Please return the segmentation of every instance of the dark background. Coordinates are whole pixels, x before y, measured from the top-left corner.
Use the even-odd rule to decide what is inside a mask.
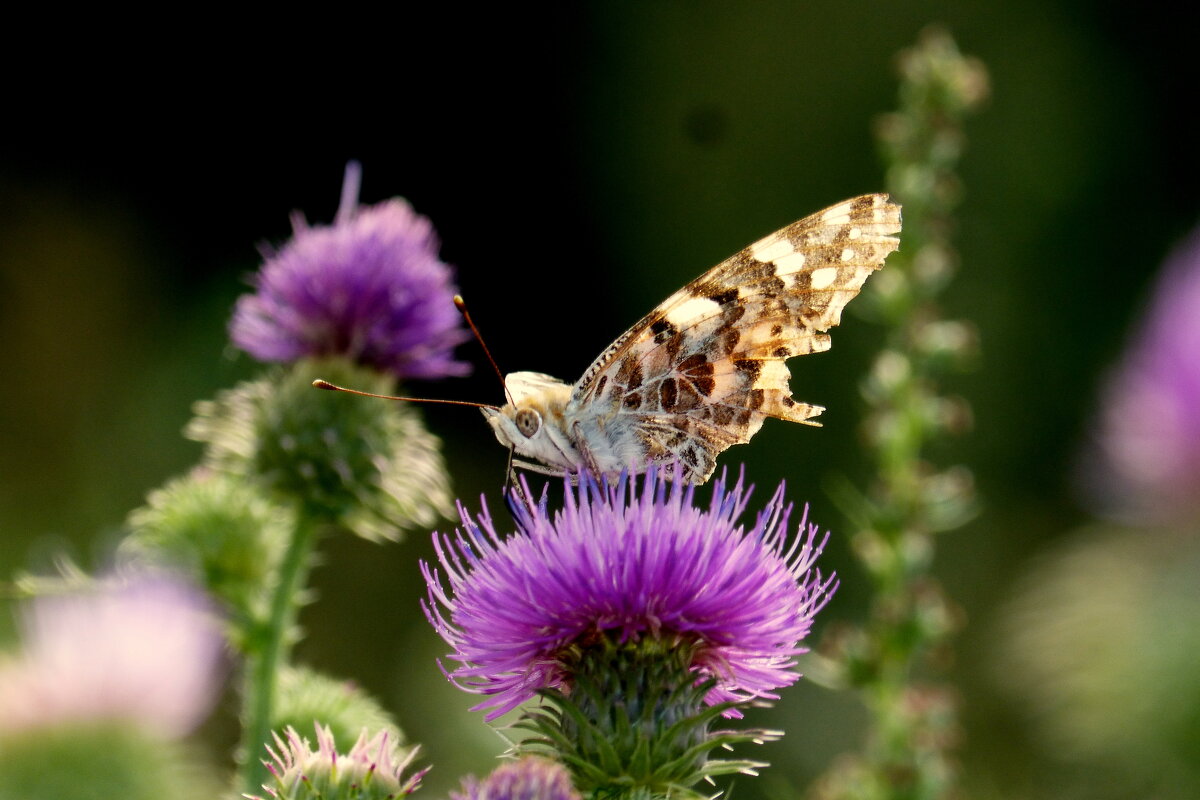
[[[996,692],[994,624],[1008,589],[1038,552],[1086,517],[1069,488],[1102,370],[1113,361],[1166,250],[1196,222],[1195,61],[1187,28],[1141,4],[978,0],[958,3],[617,2],[548,11],[402,6],[381,14],[333,6],[306,20],[294,9],[271,26],[209,15],[183,21],[74,18],[9,32],[0,156],[0,579],[20,569],[47,570],[60,550],[88,566],[102,565],[126,514],[151,489],[195,463],[201,448],[179,436],[194,402],[257,372],[224,338],[229,311],[258,262],[256,245],[286,240],[293,208],[319,223],[332,220],[347,159],[363,162],[365,203],[401,194],[434,221],[467,300],[503,370],[533,369],[573,380],[615,336],[683,282],[767,232],[846,197],[883,188],[871,130],[876,115],[895,107],[894,56],[930,22],[941,22],[990,69],[994,95],[970,125],[957,241],[964,266],[945,298],[946,313],[977,325],[983,346],[978,369],[948,384],[974,406],[976,430],[937,455],[975,470],[984,507],[980,518],[941,542],[937,572],[968,617],[951,673],[964,695],[964,768],[976,796],[1035,794],[1043,759],[1022,713]],[[356,680],[385,701],[435,766],[429,795],[442,794],[465,771],[485,772],[503,744],[443,681],[432,660],[444,650],[415,607],[425,535],[383,548],[347,538],[329,542],[300,655],[319,668]],[[866,479],[855,427],[862,409],[856,388],[881,333],[850,313],[829,354],[791,363],[796,398],[828,406],[822,430],[769,423],[753,444],[725,454],[722,464],[746,463],[761,492],[782,478],[835,538],[824,564],[843,574],[843,589],[823,617],[856,619],[865,597],[844,541],[850,531],[825,494],[830,475]],[[862,715],[853,701],[802,682],[754,724],[784,727],[788,737],[755,753],[778,766],[738,792],[792,795],[839,752],[856,747]],[[442,436],[459,497],[495,496],[505,456],[474,411],[430,409],[429,425]],[[497,402],[500,390],[472,344],[461,352],[479,366],[471,379],[410,386],[419,394]],[[134,22],[155,32],[132,36]]]

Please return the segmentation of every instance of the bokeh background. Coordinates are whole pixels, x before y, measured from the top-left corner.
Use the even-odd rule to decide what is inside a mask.
[[[345,161],[361,160],[365,203],[401,194],[434,221],[468,302],[503,370],[534,369],[574,380],[612,338],[681,284],[758,237],[840,199],[883,188],[871,125],[895,104],[894,55],[931,22],[943,23],[991,72],[992,100],[969,125],[957,243],[963,268],[945,298],[946,314],[977,325],[983,347],[976,369],[947,384],[974,406],[975,430],[936,455],[974,469],[983,505],[978,519],[942,541],[936,572],[967,617],[949,673],[963,697],[962,765],[969,794],[980,797],[1088,796],[1097,767],[1044,734],[1045,703],[1021,702],[1024,674],[1002,670],[1006,608],[1030,568],[1090,519],[1071,482],[1103,372],[1117,357],[1166,252],[1198,221],[1194,54],[1188,27],[1141,4],[1018,0],[884,3],[656,1],[553,7],[326,9],[332,20],[281,19],[279,29],[255,30],[234,19],[198,18],[145,39],[118,32],[120,19],[75,20],[57,36],[17,43],[7,53],[0,163],[0,581],[20,570],[48,571],[60,552],[91,568],[104,564],[127,514],[147,492],[195,463],[201,447],[179,435],[194,403],[258,370],[224,338],[231,307],[258,263],[257,245],[286,239],[293,208],[319,223],[333,219]],[[430,553],[426,535],[383,547],[346,537],[326,542],[299,656],[318,668],[354,680],[384,700],[433,764],[428,796],[439,796],[465,771],[486,772],[504,743],[444,681],[433,660],[444,648],[420,616],[418,559]],[[827,354],[792,362],[796,397],[827,406],[822,430],[769,423],[752,444],[725,454],[763,488],[782,478],[834,537],[824,563],[843,574],[843,587],[823,620],[858,618],[865,603],[845,541],[848,526],[825,492],[833,475],[866,480],[856,428],[862,406],[856,389],[881,334],[851,312]],[[792,797],[837,754],[858,746],[863,716],[855,700],[803,682],[754,723],[787,729],[786,739],[757,753],[776,766],[735,789],[747,797]],[[442,438],[459,497],[496,496],[506,457],[472,410],[427,409],[426,421]],[[498,402],[501,391],[474,344],[460,351],[479,366],[472,378],[407,387],[420,395]],[[213,758],[223,758],[225,729],[211,728]]]

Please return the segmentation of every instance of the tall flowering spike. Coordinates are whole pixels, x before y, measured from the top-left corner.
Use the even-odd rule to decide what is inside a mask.
[[[427,769],[421,770],[407,777],[403,774],[417,754],[417,748],[401,749],[391,732],[384,730],[371,735],[364,729],[353,747],[345,754],[339,753],[332,733],[328,727],[315,723],[317,749],[313,750],[310,743],[289,726],[282,737],[276,734],[274,747],[267,747],[272,759],[266,763],[273,783],[264,787],[268,797],[274,800],[399,800],[417,789]],[[266,800],[259,795],[252,800]]]
[[[24,618],[23,653],[7,663],[0,662],[0,734],[42,726],[96,722],[130,722],[157,735],[176,737],[187,733],[206,717],[216,696],[223,639],[209,602],[196,589],[163,575],[144,575],[121,581],[114,580],[91,592],[42,597],[33,602]]]
[[[477,707],[493,719],[539,694],[552,700],[555,711],[531,711],[537,744],[569,764],[582,790],[639,786],[656,791],[679,790],[708,775],[752,769],[753,762],[708,762],[705,753],[714,746],[737,740],[769,738],[767,732],[708,732],[708,725],[719,716],[738,717],[749,702],[776,698],[775,690],[797,680],[796,658],[817,614],[835,589],[834,577],[824,578],[812,567],[826,540],[803,518],[796,537],[786,534],[791,506],[784,503],[782,485],[748,529],[736,524],[749,499],[741,478],[729,489],[723,476],[715,485],[707,509],[695,506],[695,487],[667,481],[663,472],[649,471],[640,482],[625,475],[613,486],[582,475],[577,486],[566,485],[564,508],[551,514],[546,504],[512,503],[519,532],[503,539],[486,509],[476,519],[460,507],[463,528],[453,536],[434,536],[443,576],[429,564],[421,565],[428,585],[427,617],[454,651],[449,657],[459,664],[447,674],[461,689],[487,697]]]
[[[461,792],[450,792],[451,800],[582,800],[580,793],[573,787],[568,771],[554,760],[536,756],[526,756],[514,761],[503,764],[482,780],[471,777],[464,780]]]
[[[360,168],[353,162],[347,167],[341,205],[332,226],[309,226],[299,214],[293,219],[294,237],[269,256],[255,280],[256,292],[238,300],[229,334],[236,345],[263,362],[293,362],[304,357],[339,356],[406,378],[436,378],[467,373],[468,365],[453,358],[453,347],[468,338],[452,300],[456,292],[451,268],[438,258],[438,241],[430,221],[398,198],[364,208],[357,203]]]
[[[1200,229],[1196,230],[1169,258],[1138,333],[1104,390],[1095,446],[1085,466],[1085,475],[1096,498],[1109,511],[1131,516],[1166,519],[1200,513]]]

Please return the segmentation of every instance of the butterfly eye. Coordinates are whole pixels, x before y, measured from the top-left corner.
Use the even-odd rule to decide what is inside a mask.
[[[539,414],[536,410],[526,408],[518,411],[515,416],[515,423],[519,431],[527,438],[531,438],[537,433],[541,426],[541,418]]]

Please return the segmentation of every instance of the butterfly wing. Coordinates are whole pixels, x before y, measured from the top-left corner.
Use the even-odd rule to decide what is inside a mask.
[[[577,426],[576,436],[603,472],[680,461],[690,482],[705,482],[713,470],[717,454],[733,444],[748,442],[767,417],[805,423],[824,409],[792,400],[786,358],[828,349],[831,341],[825,331],[839,323],[843,307],[858,293],[866,279],[899,246],[900,208],[882,193],[853,198],[798,221],[753,244],[680,289],[613,343],[589,368],[573,388],[568,414]]]

